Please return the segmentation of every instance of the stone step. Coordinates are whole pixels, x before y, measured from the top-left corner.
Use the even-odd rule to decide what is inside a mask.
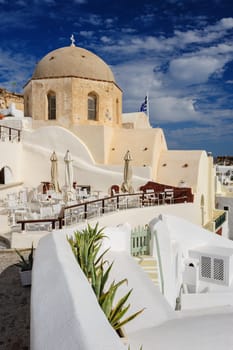
[[[151,256],[146,255],[144,256],[138,256],[134,258],[141,267],[148,275],[154,284],[158,286],[159,284],[159,280],[158,267],[157,262],[155,258]]]
[[[157,268],[157,261],[154,259],[149,259],[151,260],[147,259],[149,260],[143,260],[139,261],[139,263],[140,265],[145,267],[148,266],[156,266]]]

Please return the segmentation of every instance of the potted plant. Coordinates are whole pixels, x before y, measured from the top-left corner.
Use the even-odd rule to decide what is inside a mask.
[[[15,265],[15,266],[19,267],[19,270],[20,278],[22,286],[27,286],[31,285],[31,275],[33,263],[33,256],[34,252],[33,243],[30,250],[30,251],[27,257],[25,257],[17,250],[15,250],[18,255],[20,259]]]

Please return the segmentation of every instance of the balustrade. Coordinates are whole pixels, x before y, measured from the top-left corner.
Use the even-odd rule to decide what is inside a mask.
[[[80,221],[102,215],[106,213],[113,212],[118,210],[143,207],[148,205],[146,195],[143,191],[138,193],[130,194],[118,194],[114,196],[110,197],[106,197],[90,201],[86,200],[85,202],[71,205],[67,206],[63,206],[59,214],[55,217],[48,218],[44,219],[34,220],[20,220],[16,222],[21,225],[22,230],[25,230],[25,224],[30,223],[35,223],[41,224],[42,222],[51,223],[53,230],[57,225],[60,230],[65,225],[76,223]],[[182,192],[182,197],[174,196],[174,202],[169,203],[172,204],[181,203],[187,201],[187,196],[184,196]],[[159,203],[159,201],[154,200],[150,197],[150,205],[153,206],[161,204],[165,204],[163,202]],[[155,192],[155,198],[157,195]],[[153,196],[151,193],[150,196]]]
[[[14,128],[3,125],[0,125],[0,140],[3,141],[15,141],[20,142],[21,140],[21,130]]]

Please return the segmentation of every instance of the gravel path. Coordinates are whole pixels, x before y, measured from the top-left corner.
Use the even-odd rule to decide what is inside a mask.
[[[28,350],[30,341],[30,287],[22,287],[21,284],[18,269],[13,265],[18,261],[18,257],[14,250],[2,250],[0,252],[0,350]],[[25,254],[29,255],[26,251]]]

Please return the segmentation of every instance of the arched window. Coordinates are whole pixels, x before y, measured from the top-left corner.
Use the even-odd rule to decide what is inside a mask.
[[[13,182],[13,177],[12,170],[7,166],[3,167],[0,171],[0,184],[7,184]]]
[[[0,184],[5,184],[5,172],[3,167],[0,171]]]
[[[48,120],[55,120],[56,118],[56,96],[54,92],[49,92],[47,96],[48,100]]]
[[[29,114],[29,96],[25,95],[24,96],[24,107],[25,115],[28,116]]]
[[[116,121],[118,125],[119,123],[119,101],[120,100],[116,99]]]
[[[88,95],[88,120],[97,120],[97,96],[94,94],[92,93]]]

